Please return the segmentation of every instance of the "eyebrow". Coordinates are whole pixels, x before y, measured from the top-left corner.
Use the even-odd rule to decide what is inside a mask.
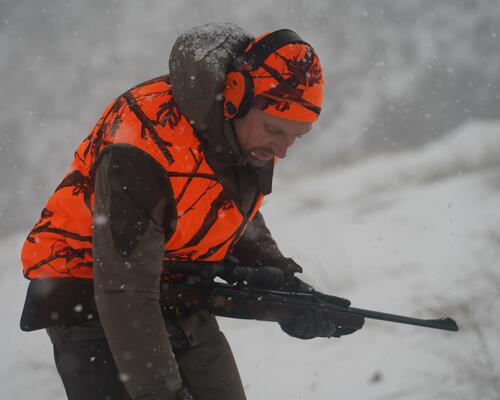
[[[279,127],[272,124],[266,123],[265,124],[267,130],[272,130],[271,134],[272,133],[280,134],[284,133],[288,133],[286,131]],[[293,135],[296,136],[298,135]],[[300,133],[299,135],[301,135]]]
[[[264,123],[265,128],[269,131],[271,128],[272,132],[270,133],[276,134],[287,133],[283,129],[274,125],[268,123]],[[293,135],[293,136],[298,137],[299,137],[309,132],[310,132],[311,129],[308,129],[307,131]]]

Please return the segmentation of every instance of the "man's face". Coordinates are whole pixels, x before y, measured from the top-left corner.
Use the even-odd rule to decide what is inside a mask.
[[[288,149],[294,142],[297,138],[302,136],[309,132],[312,127],[312,123],[287,120],[269,114],[253,106],[245,117],[235,120],[234,123],[236,134],[245,157],[250,164],[257,167],[262,167],[275,156],[281,158],[285,157]]]

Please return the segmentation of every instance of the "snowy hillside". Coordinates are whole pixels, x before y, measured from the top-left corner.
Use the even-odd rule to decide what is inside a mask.
[[[274,192],[264,206],[264,215],[283,251],[301,264],[305,271],[303,278],[321,290],[351,298],[354,306],[427,318],[450,316],[456,319],[461,329],[457,334],[378,321],[367,321],[363,330],[341,339],[302,341],[286,337],[275,324],[221,319],[221,324],[233,347],[250,400],[277,399],[329,400],[343,398],[369,400],[498,399],[500,391],[499,297],[500,291],[500,121],[492,122],[472,122],[461,127],[452,134],[417,151],[379,156],[342,168],[324,171],[321,175],[304,176],[297,180],[277,179]],[[22,333],[18,330],[18,321],[27,283],[23,280],[18,256],[24,233],[4,238],[1,243],[1,339],[3,346],[0,368],[0,399],[62,400],[64,396],[53,365],[49,341],[44,332]]]

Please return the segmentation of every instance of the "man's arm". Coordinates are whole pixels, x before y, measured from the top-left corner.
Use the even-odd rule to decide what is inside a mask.
[[[244,234],[234,248],[231,255],[237,258],[241,265],[250,266],[270,266],[279,268],[287,275],[291,275],[294,273],[302,272],[302,268],[291,259],[284,256],[277,245],[265,223],[264,219],[260,211],[249,224]]]
[[[170,233],[164,231],[165,219],[175,217],[175,206],[167,207],[170,185],[160,169],[138,149],[115,147],[101,157],[96,171],[93,249],[94,265],[94,286],[99,316],[121,377],[132,399],[150,400],[155,399],[174,399],[176,393],[182,389],[182,382],[164,323],[159,302],[159,288],[165,239]]]

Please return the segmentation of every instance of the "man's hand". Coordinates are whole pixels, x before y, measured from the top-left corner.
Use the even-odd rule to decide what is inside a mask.
[[[289,322],[280,324],[282,330],[292,337],[303,339],[311,339],[317,337],[338,337],[355,332],[357,330],[344,327],[339,327],[329,320],[326,313],[320,310],[310,309],[306,309],[293,320]],[[317,300],[336,304],[347,308],[351,304],[349,300],[336,296],[324,294],[315,290],[313,287],[294,275],[289,275],[285,280],[282,290],[300,293],[308,293],[314,296]],[[291,259],[287,259],[298,267],[302,273],[302,268]]]
[[[290,276],[285,279],[282,289],[287,291],[299,293],[308,293],[314,296],[317,300],[325,302],[333,303],[345,307],[349,307],[351,303],[348,299],[332,295],[325,294],[321,292],[317,291],[310,285],[303,281],[299,278],[295,276]]]
[[[328,338],[333,336],[337,330],[337,326],[331,321],[327,319],[322,311],[314,309],[306,309],[293,320],[290,322],[280,324],[282,330],[292,337],[303,339],[311,339],[317,337],[324,337]]]

